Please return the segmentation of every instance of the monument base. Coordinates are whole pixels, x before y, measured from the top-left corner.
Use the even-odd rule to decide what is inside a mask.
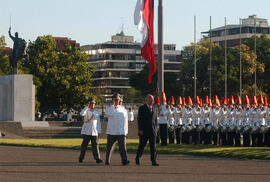
[[[19,121],[23,122],[34,121],[35,107],[35,88],[33,84],[33,76],[28,74],[19,74],[15,75],[10,75],[0,76],[0,121]]]
[[[28,127],[49,127],[49,123],[46,121],[22,121],[21,123],[23,128]]]
[[[24,137],[24,133],[23,131],[22,124],[20,122],[8,121],[1,121],[0,124],[0,131],[4,133],[6,135],[2,138],[17,138]]]

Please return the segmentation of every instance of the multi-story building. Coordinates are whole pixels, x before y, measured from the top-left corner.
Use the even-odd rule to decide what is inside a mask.
[[[80,45],[78,42],[77,44],[75,40],[72,40],[66,37],[51,37],[56,40],[56,45],[57,49],[61,51],[63,47],[67,44],[72,44],[70,45],[74,48],[75,47],[80,47]]]
[[[134,42],[134,36],[125,36],[122,30],[122,32],[111,37],[111,41],[99,44],[81,46],[83,52],[85,52],[89,57],[89,64],[95,66],[95,73],[93,76],[93,87],[91,88],[94,92],[99,94],[107,100],[109,100],[113,93],[118,92],[122,94],[129,88],[131,88],[129,81],[129,77],[134,74],[140,72],[146,64],[146,60],[141,57],[141,48],[140,43]],[[176,49],[176,44],[164,44],[164,72],[172,72],[176,73],[179,72],[180,60],[180,51]],[[155,46],[156,62],[157,60],[157,46],[156,44]]]
[[[227,40],[227,46],[234,46],[239,45],[240,39],[240,37],[243,42],[255,35],[255,27],[256,29],[256,36],[260,36],[265,33],[267,37],[270,38],[270,27],[269,27],[267,19],[259,18],[255,16],[257,15],[252,15],[247,18],[243,19],[242,18],[241,24],[233,24],[220,27],[211,30],[211,40],[216,43],[223,46],[225,45],[225,40]],[[203,39],[209,40],[210,38],[210,29],[209,31],[203,32],[202,31],[203,37]],[[241,30],[241,35],[240,32],[240,28]]]

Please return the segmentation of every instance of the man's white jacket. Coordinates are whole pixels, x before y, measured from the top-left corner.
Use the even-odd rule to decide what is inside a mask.
[[[84,123],[82,127],[81,134],[87,135],[98,136],[101,132],[101,128],[100,117],[98,111],[95,110],[91,111],[90,110],[88,107],[85,107],[80,113],[80,115],[85,117],[85,120],[91,120],[89,121]]]
[[[105,114],[108,118],[108,121],[106,133],[109,135],[127,135],[128,133],[128,116],[127,111],[124,107],[120,106],[117,106],[115,109],[115,106],[111,105],[106,108]]]
[[[158,124],[168,124],[168,118],[169,114],[172,114],[172,111],[168,108],[166,104],[161,104],[160,107],[159,117]]]

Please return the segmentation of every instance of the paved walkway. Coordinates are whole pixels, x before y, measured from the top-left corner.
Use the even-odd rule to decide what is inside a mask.
[[[121,166],[119,153],[114,153],[112,156],[111,166],[106,166],[104,164],[96,164],[92,157],[92,153],[88,152],[84,163],[80,164],[76,161],[80,152],[75,150],[70,150],[23,147],[0,146],[0,182],[11,182],[15,181],[26,182],[46,182],[50,181],[55,182],[61,182],[100,181],[117,181],[139,182],[160,181],[171,182],[190,181],[209,182],[213,181],[218,182],[226,182],[230,181],[245,182],[251,181],[270,182],[270,162],[266,161],[248,160],[218,159],[199,157],[195,157],[179,155],[158,155],[158,162],[161,166],[155,167],[150,165],[150,157],[148,154],[143,156],[140,166],[136,166],[134,162],[135,154],[128,154],[131,164],[127,166]],[[105,155],[103,152],[101,158],[104,159]]]

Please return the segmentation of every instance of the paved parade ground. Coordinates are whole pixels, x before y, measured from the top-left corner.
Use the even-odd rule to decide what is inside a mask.
[[[156,167],[150,165],[150,157],[148,154],[143,156],[140,166],[136,166],[134,160],[136,154],[129,154],[130,165],[126,166],[121,166],[119,153],[114,153],[112,156],[111,166],[106,166],[104,164],[96,164],[92,157],[92,153],[86,153],[85,161],[81,164],[77,162],[79,151],[75,150],[40,148],[22,147],[0,146],[0,182],[26,181],[30,182],[45,181],[60,181],[69,182],[73,181],[77,182],[82,181],[135,181],[139,182],[144,181],[196,181],[246,181],[270,181],[270,161],[248,160],[240,160],[220,158],[216,158],[196,157],[180,155],[159,155],[157,160],[160,166]],[[105,154],[101,153],[102,160],[105,158]]]

